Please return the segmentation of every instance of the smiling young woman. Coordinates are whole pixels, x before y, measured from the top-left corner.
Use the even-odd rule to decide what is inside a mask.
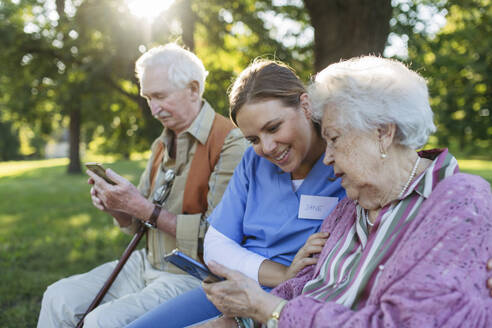
[[[256,153],[272,162],[285,172],[290,172],[293,179],[301,179],[305,178],[316,161],[324,151],[324,144],[316,131],[313,127],[310,118],[308,95],[303,93],[300,97],[300,108],[289,107],[284,105],[280,99],[270,99],[244,105],[237,115],[237,123],[246,138],[252,145]]]

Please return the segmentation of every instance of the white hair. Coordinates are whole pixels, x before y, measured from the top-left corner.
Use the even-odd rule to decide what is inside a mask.
[[[169,81],[177,88],[181,89],[186,87],[191,82],[196,80],[199,84],[200,97],[204,93],[205,80],[208,73],[205,69],[203,63],[196,55],[174,43],[169,43],[163,46],[154,47],[145,53],[136,61],[135,68],[137,78],[141,81],[144,73],[146,69],[151,69],[156,66],[162,66],[167,69],[168,77]]]
[[[422,77],[398,61],[372,56],[355,58],[330,65],[316,75],[315,80],[308,89],[313,105],[313,114],[318,121],[322,118],[325,108],[332,106],[337,110],[337,124],[343,129],[357,129],[366,131],[385,124],[394,123],[397,128],[395,141],[402,145],[415,149],[421,148],[427,142],[429,135],[436,130],[433,120],[433,113],[429,104],[429,97],[426,82]]]

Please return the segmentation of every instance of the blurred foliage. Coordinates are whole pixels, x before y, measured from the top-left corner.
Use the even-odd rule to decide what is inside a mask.
[[[431,105],[435,114],[437,143],[463,155],[490,155],[492,150],[492,121],[491,117],[492,103],[492,55],[490,51],[492,47],[492,0],[441,0],[437,1],[425,0],[401,1],[395,7],[392,22],[394,32],[408,40],[408,64],[426,78],[429,87]],[[424,11],[446,16],[446,24],[436,33],[430,27],[432,20],[423,21],[417,13]]]
[[[440,143],[444,145],[451,145],[461,152],[470,154],[483,153],[492,153],[492,121],[491,117],[492,103],[492,40],[492,2],[488,0],[455,0],[447,2],[444,8],[447,12],[447,19],[446,24],[435,36],[419,35],[409,41],[409,56],[413,67],[421,68],[420,72],[428,80],[431,97],[431,104],[434,110],[438,127],[436,135]]]
[[[178,12],[185,10],[185,1],[177,1],[151,23],[145,18],[138,18],[131,14],[123,0],[69,0],[56,2],[47,0],[0,1],[0,40],[5,50],[0,53],[0,109],[7,114],[16,127],[23,126],[31,130],[33,135],[46,141],[54,130],[69,127],[68,118],[75,110],[81,113],[82,129],[72,133],[81,133],[81,141],[103,153],[116,153],[128,158],[131,152],[147,150],[151,141],[161,132],[161,124],[151,117],[144,100],[139,97],[138,83],[134,75],[134,61],[147,49],[155,45],[173,41],[181,42],[180,37],[185,27],[180,24]],[[209,72],[205,96],[220,113],[227,114],[228,103],[225,91],[236,74],[257,56],[268,54],[272,57],[289,62],[300,72],[311,72],[305,52],[309,53],[308,46],[287,48],[281,42],[270,36],[269,31],[260,17],[261,11],[272,10],[273,6],[267,1],[235,1],[215,0],[205,2],[193,1],[191,9],[195,20],[194,33],[197,54],[202,58]],[[44,144],[38,142],[34,148],[34,155],[41,155]],[[292,13],[296,10],[302,13],[302,8],[286,5],[285,11]],[[292,54],[297,54],[304,60],[296,60]]]
[[[20,131],[30,130],[31,139],[30,156],[41,156],[45,143],[55,130],[68,127],[71,114],[80,112],[81,130],[76,132],[91,151],[116,154],[128,158],[132,152],[147,150],[151,141],[161,132],[161,124],[152,118],[145,102],[139,95],[138,83],[134,75],[134,61],[145,51],[153,46],[171,41],[189,44],[203,61],[208,72],[205,97],[217,111],[227,115],[228,104],[226,91],[235,77],[250,61],[259,56],[287,61],[307,81],[314,70],[313,31],[308,13],[301,0],[232,0],[177,0],[153,21],[133,15],[123,0],[0,0],[0,40],[2,47],[0,54],[0,105],[2,133],[12,139]],[[490,0],[392,0],[393,16],[390,22],[392,32],[408,40],[409,53],[408,62],[428,79],[434,109],[439,127],[437,144],[459,147],[461,151],[491,150],[490,106],[491,96],[490,69],[491,17]],[[421,16],[422,8],[447,16],[447,25],[438,33],[430,33],[426,24],[430,22]],[[2,143],[0,160],[15,158],[20,154],[7,149]],[[15,148],[16,142],[9,142],[9,149]],[[191,32],[193,43],[185,37]]]
[[[218,0],[210,1],[194,1],[192,10],[197,14],[195,36],[196,47],[195,51],[209,72],[204,96],[218,112],[228,116],[228,102],[226,92],[234,79],[255,57],[263,57],[288,62],[299,74],[302,78],[307,79],[312,71],[312,44],[295,44],[287,46],[277,37],[278,35],[270,23],[265,22],[266,17],[274,19],[298,18],[299,30],[295,31],[288,31],[283,37],[297,39],[302,31],[309,26],[307,15],[302,7],[292,5],[276,6],[267,0],[256,1],[248,0],[236,1]]]

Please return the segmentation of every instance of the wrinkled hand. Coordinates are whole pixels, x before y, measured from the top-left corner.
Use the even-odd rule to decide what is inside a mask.
[[[94,187],[91,187],[90,192],[92,204],[97,208],[102,211],[110,213],[111,211],[107,208],[106,207],[100,198],[99,198],[95,188]],[[90,185],[94,185],[95,181],[93,180],[95,179],[89,178],[88,182]]]
[[[207,283],[202,284],[207,297],[225,316],[232,317],[236,316],[249,317],[261,322],[266,322],[275,307],[281,300],[281,299],[264,291],[257,282],[249,278],[237,271],[231,270],[213,261],[208,264],[211,271],[218,275],[226,278],[226,280],[220,282],[207,284]]]
[[[318,259],[317,257],[312,257],[312,255],[320,253],[329,236],[329,232],[317,232],[319,233],[312,234],[307,240],[303,247],[298,251],[291,264],[287,269],[284,276],[284,281],[295,277],[301,270],[307,266],[312,265],[317,263]]]
[[[492,276],[488,278],[487,283],[487,288],[489,289],[489,293],[492,298]],[[487,270],[492,273],[492,258],[490,258],[487,263]]]
[[[88,183],[92,185],[90,193],[92,202],[95,207],[110,214],[123,213],[137,217],[141,214],[141,208],[147,201],[140,193],[136,187],[123,177],[117,174],[110,169],[106,169],[106,174],[111,180],[115,182],[115,186],[108,183],[103,179],[88,169],[86,172],[90,177]]]

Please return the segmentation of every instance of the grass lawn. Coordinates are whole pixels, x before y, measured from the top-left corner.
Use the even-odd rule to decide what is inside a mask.
[[[91,268],[106,261],[118,258],[131,237],[123,234],[113,225],[111,218],[93,207],[90,200],[86,175],[66,175],[67,159],[62,159],[37,161],[11,162],[0,163],[0,282],[0,327],[36,327],[42,295],[47,285],[66,276],[87,271]],[[144,169],[145,161],[121,161],[116,163],[107,165],[136,184],[139,176]]]
[[[86,271],[101,263],[118,258],[131,237],[121,233],[114,227],[110,218],[93,207],[90,201],[86,175],[66,175],[67,159],[61,159],[37,161],[9,162],[0,163],[0,282],[0,328],[35,327],[39,311],[42,295],[47,285],[66,276]],[[144,161],[121,161],[106,165],[135,183],[144,168]],[[492,161],[478,160],[459,160],[462,171],[480,175],[492,183]]]

